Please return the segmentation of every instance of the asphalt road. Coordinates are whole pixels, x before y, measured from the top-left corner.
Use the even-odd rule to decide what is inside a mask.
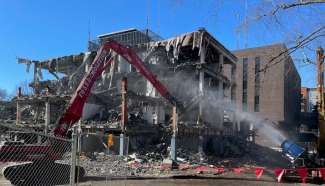
[[[272,185],[283,186],[303,185],[305,186],[310,185],[312,184],[302,184],[298,183],[294,184],[290,183],[279,183],[272,181],[265,181],[249,180],[227,179],[155,179],[153,180],[116,180],[94,181],[89,181],[82,183],[78,184],[81,186],[141,186],[145,185],[152,186],[212,186],[216,185],[243,186],[274,186]]]

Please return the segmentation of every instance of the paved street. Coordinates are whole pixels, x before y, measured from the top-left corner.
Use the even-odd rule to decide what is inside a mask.
[[[87,186],[107,186],[141,186],[145,185],[152,186],[209,186],[213,185],[246,186],[270,186],[275,185],[279,186],[300,185],[312,185],[310,184],[303,184],[295,183],[297,184],[289,183],[277,183],[273,181],[266,181],[246,180],[242,180],[232,179],[234,180],[226,179],[163,179],[159,180],[130,180],[100,181],[93,181],[91,182],[89,181],[78,185]]]

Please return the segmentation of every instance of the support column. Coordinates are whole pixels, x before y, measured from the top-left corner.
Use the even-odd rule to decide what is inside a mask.
[[[39,83],[38,76],[38,71],[37,62],[35,61],[33,61],[34,65],[34,69],[33,80],[34,88],[33,86],[34,90],[34,92],[37,96],[39,94],[38,81]]]
[[[127,104],[126,100],[127,86],[127,78],[125,77],[123,77],[121,83],[121,103],[122,101],[121,108],[121,129],[122,131],[120,135],[120,151],[119,155],[121,156],[125,155],[124,149],[125,141],[125,127],[127,123],[128,116],[127,111]]]
[[[203,112],[203,105],[204,89],[204,72],[201,68],[200,70],[199,75],[199,95],[200,99],[199,106],[199,116],[202,120]]]
[[[200,98],[199,105],[199,111],[197,123],[199,127],[198,129],[199,131],[199,135],[198,151],[200,156],[200,160],[203,160],[203,153],[204,155],[203,148],[203,139],[202,128],[204,124],[203,121],[204,116],[203,107],[204,89],[204,72],[202,68],[203,67],[200,67],[199,72],[199,92],[198,90],[199,96],[199,100]],[[205,54],[206,52],[204,47],[202,46],[201,45],[200,62],[202,66],[205,62]]]
[[[219,97],[218,97],[221,101],[224,97],[223,83],[220,79],[218,85],[218,93]],[[220,54],[219,57],[219,73],[222,74],[223,74],[223,70],[224,58],[223,54]]]
[[[44,121],[45,119],[44,133],[47,134],[49,125],[50,125],[50,104],[49,99],[48,97],[45,103],[45,112]],[[46,96],[49,96],[49,87],[47,87],[46,90]]]
[[[238,116],[235,116],[236,119],[235,119],[237,131],[240,132],[241,131],[241,127],[240,118],[239,120]]]
[[[45,104],[45,127],[44,131],[45,129],[45,134],[47,134],[49,125],[50,125],[50,105],[49,101],[46,101]]]
[[[120,142],[119,155],[122,156],[124,155],[124,146],[125,138],[124,133],[121,133],[120,136],[120,140],[119,144]]]
[[[204,88],[204,71],[200,65],[199,70],[199,88],[198,92],[200,101],[199,102],[199,120],[202,119],[203,113],[203,104]],[[205,56],[206,50],[204,46],[201,46],[200,58],[200,62],[202,66],[205,62]],[[198,124],[200,124],[199,121]]]
[[[173,107],[172,120],[172,124],[173,132],[171,140],[171,151],[170,156],[171,154],[171,160],[174,162],[176,162],[177,158],[176,149],[176,141],[177,129],[178,115],[176,110],[176,106]]]
[[[42,136],[41,135],[37,135],[37,143],[40,144],[42,143]]]
[[[218,82],[218,99],[220,103],[223,103],[224,99],[224,92],[223,81],[220,79]],[[219,119],[217,122],[218,122],[220,128],[223,129],[224,114],[224,110],[223,107],[218,107],[218,111]],[[224,56],[220,52],[219,57],[219,66],[218,73],[222,75],[223,75]]]
[[[249,141],[255,143],[255,141],[254,137],[255,139],[254,134],[254,123],[250,123],[249,126],[249,133],[250,131]]]
[[[231,85],[231,103],[235,104],[236,96],[236,88],[232,83]],[[231,67],[231,83],[237,82],[236,81],[236,66],[233,64]]]
[[[20,100],[19,100],[22,94],[21,87],[18,87],[17,94],[17,98],[16,113],[16,125],[19,125],[21,122],[21,109]]]

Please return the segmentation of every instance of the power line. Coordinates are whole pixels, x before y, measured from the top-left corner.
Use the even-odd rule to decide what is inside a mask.
[[[147,0],[147,9],[146,22],[146,29],[149,29],[149,24],[150,10],[150,0]]]
[[[160,0],[157,0],[157,33],[159,36],[160,32]]]
[[[247,17],[248,4],[247,0],[245,0],[245,12],[244,27],[244,47],[247,48],[248,46],[248,15]]]

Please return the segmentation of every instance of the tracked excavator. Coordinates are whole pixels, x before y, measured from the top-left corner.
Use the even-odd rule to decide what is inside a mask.
[[[94,60],[91,64],[90,69],[85,75],[74,93],[63,115],[59,119],[52,133],[56,139],[62,139],[67,138],[68,131],[81,117],[84,105],[88,97],[95,82],[104,70],[109,67],[113,60],[115,55],[120,55],[129,63],[138,70],[140,74],[144,76],[155,88],[160,94],[163,97],[173,105],[179,105],[179,102],[169,93],[167,89],[145,65],[135,52],[130,48],[122,45],[115,41],[111,40],[103,44],[97,52],[97,54]],[[60,175],[67,174],[67,179],[69,176],[69,171],[64,172],[64,170],[70,170],[70,165],[57,163],[68,150],[62,149],[64,140],[47,140],[40,144],[18,144],[6,142],[0,146],[0,162],[16,162],[16,164],[5,167],[2,174],[15,185],[29,185],[33,183],[34,179],[40,179],[39,175],[45,179],[52,180],[54,177],[63,178],[57,175],[43,175],[47,172],[55,172]],[[85,172],[84,169],[80,168],[79,177],[83,176]],[[55,171],[45,171],[48,169],[55,169]],[[51,185],[55,183],[47,183],[46,185]]]

